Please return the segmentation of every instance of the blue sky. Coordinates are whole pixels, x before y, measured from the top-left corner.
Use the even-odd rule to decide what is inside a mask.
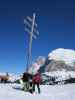
[[[20,73],[24,71],[26,66],[26,56],[27,38],[27,34],[24,30],[24,25],[23,21],[26,16],[32,16],[32,15],[34,11],[37,15],[36,16],[36,20],[38,25],[38,29],[40,33],[39,37],[37,37],[37,40],[33,40],[33,46],[32,44],[33,50],[32,48],[33,54],[33,60],[39,56],[39,55],[47,57],[48,53],[57,48],[66,48],[75,49],[75,44],[74,46],[75,40],[75,1],[73,0],[36,0],[28,1],[30,0],[0,0],[0,71],[5,72],[15,72]]]

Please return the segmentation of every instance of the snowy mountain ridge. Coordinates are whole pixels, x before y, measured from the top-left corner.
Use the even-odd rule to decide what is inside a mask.
[[[75,64],[75,50],[70,49],[58,48],[59,49],[54,50],[48,54],[48,59],[51,60],[60,61],[64,61],[66,64],[71,65],[71,66]]]

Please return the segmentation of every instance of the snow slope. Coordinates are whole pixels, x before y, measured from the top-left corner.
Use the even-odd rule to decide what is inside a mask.
[[[71,78],[75,78],[75,72],[73,71],[55,71],[51,72],[46,72],[42,74],[52,77],[55,77],[56,79],[56,81],[61,81],[66,80]]]
[[[0,100],[75,100],[75,84],[61,85],[57,85],[51,86],[53,85],[49,86],[51,85],[45,85],[41,86],[41,94],[34,94],[36,95],[28,93],[27,93],[19,89],[20,87],[21,89],[20,85],[16,84],[7,84],[3,85],[5,84],[0,84]]]

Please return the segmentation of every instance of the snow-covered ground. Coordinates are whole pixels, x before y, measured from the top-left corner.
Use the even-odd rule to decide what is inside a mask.
[[[41,88],[41,94],[32,94],[25,92],[19,89],[21,88],[20,85],[16,84],[0,84],[0,100],[75,100],[75,84],[60,85],[52,85],[54,86],[50,85],[42,85]]]

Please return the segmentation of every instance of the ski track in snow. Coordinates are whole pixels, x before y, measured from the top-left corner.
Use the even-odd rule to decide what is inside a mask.
[[[7,84],[3,85],[5,84],[0,84],[0,100],[75,100],[75,84],[61,85],[53,85],[55,86],[47,85],[42,85],[41,88],[41,94],[31,94],[23,91],[18,88],[22,88],[17,84]]]

